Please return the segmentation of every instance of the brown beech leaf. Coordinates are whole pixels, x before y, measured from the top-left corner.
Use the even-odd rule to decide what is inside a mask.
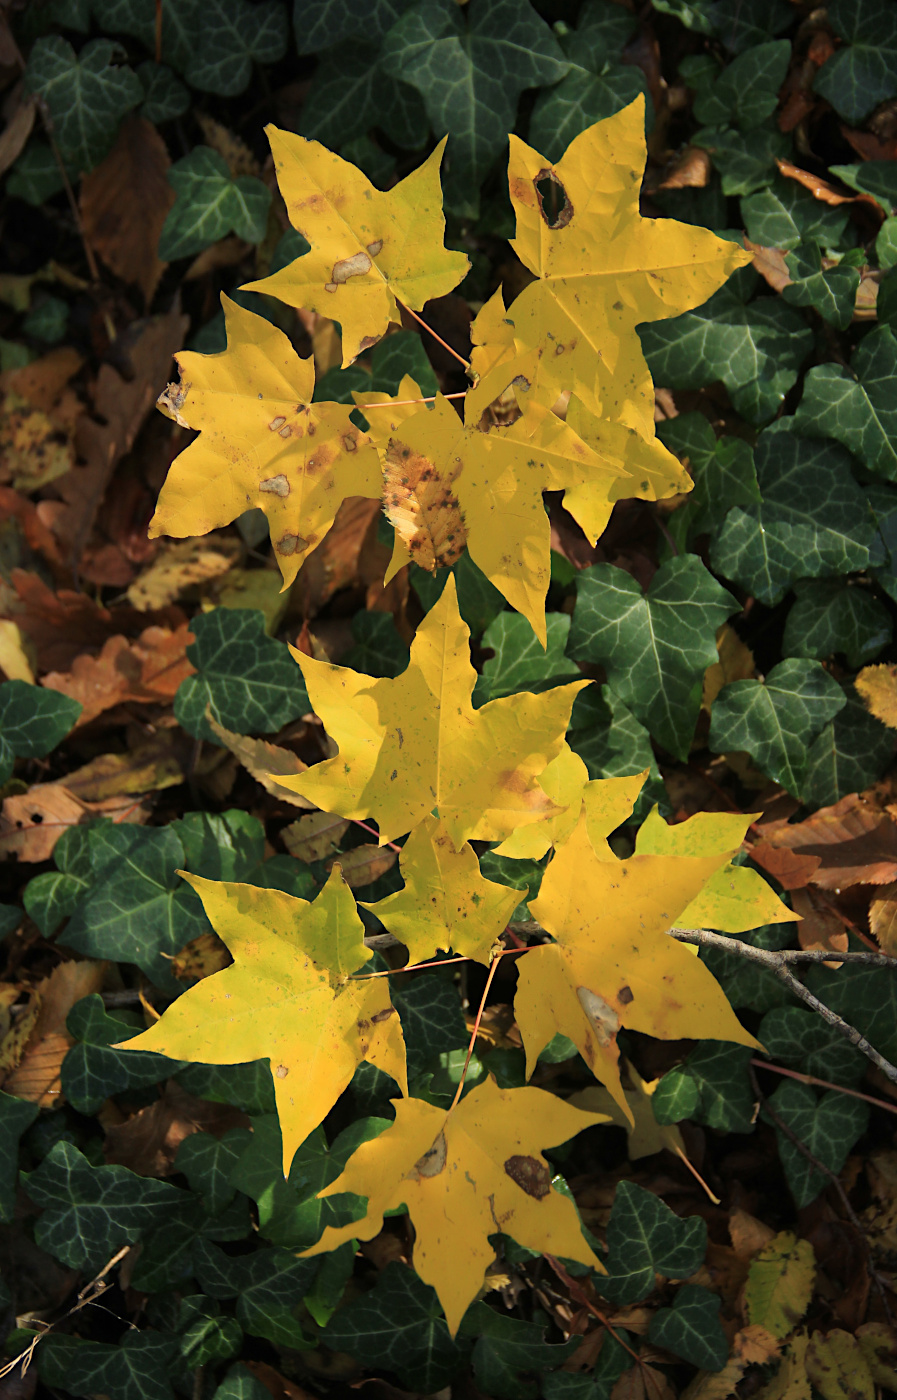
[[[811,192],[816,199],[826,204],[835,206],[847,203],[861,202],[873,206],[880,217],[882,213],[880,205],[870,195],[864,194],[845,195],[837,190],[826,180],[809,172],[787,160],[777,158],[776,163],[781,175],[793,179]]]
[[[221,741],[257,781],[272,795],[294,806],[308,810],[314,808],[313,802],[279,783],[278,777],[294,776],[306,771],[307,765],[292,751],[261,739],[255,739],[233,733],[222,726],[207,712],[206,718],[211,727]]]
[[[76,798],[62,783],[36,784],[27,793],[10,795],[4,799],[0,816],[0,856],[30,863],[49,860],[58,839],[67,828],[87,820],[92,816],[106,816],[115,821],[142,824],[148,819],[149,810],[129,796],[113,797],[100,802],[88,803]]]
[[[822,863],[820,856],[799,853],[784,847],[778,847],[767,841],[760,841],[751,847],[751,858],[778,881],[785,890],[795,890],[805,886]]]
[[[878,890],[870,903],[869,912],[869,920],[870,930],[886,953],[897,956],[897,880]]]
[[[324,858],[336,850],[349,825],[349,821],[324,812],[316,811],[300,818],[281,831],[281,836],[288,852],[301,861],[308,863]]]
[[[329,872],[337,862],[341,868],[344,879],[351,889],[361,888],[371,884],[395,864],[398,852],[391,847],[372,844],[363,844],[335,856],[326,863]]]
[[[130,642],[122,635],[112,636],[105,643],[98,657],[84,655],[77,658],[68,673],[52,672],[43,678],[43,685],[79,701],[83,708],[77,724],[81,727],[89,723],[104,711],[124,702],[139,703],[167,703],[172,701],[180,683],[195,670],[186,657],[186,648],[194,640],[187,623],[175,631],[154,626],[146,629],[136,641]]]
[[[359,578],[361,553],[372,527],[375,535],[382,504],[377,500],[361,497],[348,497],[341,504],[331,528],[321,543],[305,560],[295,582],[294,593],[300,610],[313,618],[323,605],[338,589],[351,585]],[[381,582],[389,557],[389,551],[384,548],[385,561],[380,570]]]
[[[176,194],[166,177],[170,161],[165,143],[153,125],[143,117],[130,112],[121,122],[115,144],[102,162],[85,176],[82,182],[79,201],[84,237],[110,270],[126,282],[137,282],[148,305],[166,265],[157,255],[159,235]]]
[[[100,990],[106,965],[100,962],[84,961],[60,963],[35,986],[33,994],[38,1006],[37,1015],[18,1062],[3,1081],[3,1091],[46,1108],[56,1108],[63,1102],[59,1079],[62,1062],[74,1041],[65,1026],[67,1015],[78,1000]]]
[[[229,1105],[210,1102],[196,1097],[184,1090],[172,1079],[165,1084],[161,1097],[123,1123],[107,1129],[103,1148],[104,1158],[108,1164],[119,1164],[145,1177],[166,1177],[172,1173],[178,1148],[186,1138],[197,1132],[205,1132],[219,1138],[232,1129],[249,1126],[249,1119],[243,1112]]]
[[[801,922],[796,928],[801,948],[807,950],[828,950],[838,952],[847,952],[848,940],[844,924],[816,890],[809,888],[792,891],[792,905],[794,912],[800,916]]]
[[[886,812],[881,811],[860,794],[851,794],[831,806],[823,808],[801,823],[791,824],[783,820],[763,824],[759,829],[765,842],[806,855],[819,857],[820,865],[810,878],[813,883],[823,888],[836,890],[858,884],[885,884],[897,879],[897,822]]]

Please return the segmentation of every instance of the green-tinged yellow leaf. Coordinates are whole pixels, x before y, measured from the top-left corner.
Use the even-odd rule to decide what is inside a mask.
[[[536,781],[561,749],[574,697],[587,682],[575,682],[538,695],[522,693],[494,700],[475,711],[470,700],[477,675],[469,659],[469,631],[458,613],[454,577],[450,577],[438,602],[426,615],[412,643],[410,665],[400,677],[376,679],[296,653],[315,710],[339,749],[338,755],[282,782],[323,809],[351,819],[373,818],[378,822],[381,842],[396,839],[435,812],[457,848],[467,839],[500,840],[519,827],[554,813],[557,808]]]
[[[436,818],[430,817],[415,828],[402,850],[399,863],[406,887],[381,900],[362,905],[378,916],[387,929],[408,948],[410,963],[420,962],[441,950],[453,952],[489,964],[490,952],[520,900],[520,890],[489,881],[480,874],[478,859],[468,843],[456,851],[451,838]]]
[[[804,1317],[812,1297],[816,1268],[812,1245],[806,1240],[798,1240],[792,1232],[786,1231],[777,1235],[751,1262],[744,1292],[744,1304],[748,1321],[760,1324],[780,1340],[785,1338]]]
[[[267,129],[280,188],[292,225],[311,244],[311,250],[267,278],[247,284],[247,289],[264,292],[292,306],[315,311],[341,324],[344,366],[350,364],[365,347],[382,338],[390,322],[400,322],[399,302],[419,312],[429,299],[446,295],[462,280],[470,264],[464,253],[445,250],[440,167],[445,144],[444,139],[423,164],[390,190],[379,192],[359,169],[316,142],[269,125]]]
[[[209,1064],[238,1064],[266,1058],[270,1061],[283,1139],[284,1169],[287,1173],[295,1151],[325,1117],[363,1059],[390,1074],[407,1093],[403,1034],[399,1018],[391,1004],[387,979],[356,980],[351,976],[371,958],[353,898],[337,865],[314,903],[271,889],[186,876],[199,895],[211,922],[235,961],[187,991],[146,1032],[114,1048],[153,1051],[175,1058]]]
[[[504,1232],[526,1248],[572,1259],[600,1270],[601,1265],[585,1241],[573,1202],[551,1187],[552,1172],[538,1149],[560,1144],[588,1126],[608,1121],[604,1115],[581,1112],[555,1096],[534,1088],[499,1089],[491,1076],[475,1088],[449,1113],[419,1099],[395,1101],[396,1122],[377,1138],[359,1146],[341,1176],[320,1193],[354,1192],[369,1197],[366,1216],[339,1229],[329,1227],[307,1256],[332,1250],[350,1238],[370,1239],[382,1229],[384,1212],[406,1203],[415,1230],[414,1267],[421,1278],[436,1290],[452,1334],[481,1287],[495,1253],[488,1236]]]
[[[540,859],[552,846],[565,840],[573,830],[579,817],[583,792],[588,783],[588,771],[583,760],[564,743],[560,753],[545,769],[539,779],[539,785],[555,805],[561,809],[556,815],[550,815],[531,825],[519,828],[496,849],[495,854],[515,858]]]
[[[806,1355],[806,1372],[811,1383],[825,1400],[875,1400],[876,1387],[870,1366],[857,1338],[847,1331],[835,1329],[825,1334],[819,1331],[812,1333]]]
[[[802,1332],[796,1334],[791,1340],[775,1375],[757,1394],[756,1400],[811,1400],[811,1388],[807,1370],[807,1352],[809,1339],[806,1333]]]
[[[176,356],[182,379],[163,393],[158,406],[183,426],[199,430],[201,435],[176,458],[161,491],[150,535],[197,536],[228,524],[249,508],[262,508],[268,519],[272,543],[285,583],[292,583],[306,555],[320,543],[332,524],[341,501],[348,496],[380,497],[380,461],[367,436],[350,421],[351,406],[332,403],[311,403],[314,386],[314,361],[300,359],[284,332],[222,295],[229,348],[212,356],[184,350]]]

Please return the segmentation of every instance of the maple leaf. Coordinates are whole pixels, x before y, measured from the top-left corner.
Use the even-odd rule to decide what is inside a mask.
[[[369,1198],[366,1216],[341,1228],[327,1227],[319,1243],[304,1252],[304,1257],[332,1250],[351,1238],[372,1239],[382,1227],[384,1213],[405,1203],[415,1228],[414,1266],[419,1276],[436,1290],[452,1335],[483,1284],[484,1273],[496,1256],[488,1237],[497,1233],[508,1234],[524,1247],[581,1262],[604,1272],[585,1240],[573,1201],[552,1188],[552,1172],[538,1148],[559,1145],[587,1127],[609,1121],[606,1115],[582,1112],[545,1091],[532,1088],[499,1089],[491,1075],[448,1112],[419,1099],[395,1100],[396,1121],[375,1139],[359,1146],[340,1177],[319,1193],[323,1197],[339,1192],[356,1192]]]
[[[601,418],[624,424],[650,440],[654,436],[652,383],[635,328],[640,323],[673,317],[704,302],[739,267],[750,262],[750,254],[704,229],[667,219],[643,219],[638,211],[641,174],[645,166],[644,99],[641,95],[620,112],[587,128],[571,142],[561,160],[554,165],[517,137],[510,136],[509,188],[518,223],[513,249],[536,278],[516,299],[509,312],[515,338],[523,345],[541,350],[543,383],[557,394],[568,389]],[[557,198],[548,199],[546,186]]]
[[[363,1059],[392,1076],[407,1094],[403,1033],[385,979],[356,980],[351,976],[371,958],[355,902],[337,865],[313,904],[274,889],[184,876],[199,895],[211,923],[235,959],[232,965],[208,977],[181,995],[146,1032],[113,1048],[157,1052],[173,1058],[221,1066],[267,1058],[270,1062],[282,1132],[285,1175],[297,1149],[323,1120]]]
[[[305,557],[327,533],[344,496],[380,497],[379,457],[367,437],[350,420],[351,407],[333,403],[311,403],[314,386],[314,360],[299,358],[283,331],[222,295],[229,348],[213,356],[182,350],[176,357],[182,381],[163,392],[158,407],[183,426],[200,430],[200,436],[175,459],[161,492],[149,532],[151,537],[167,534],[181,537],[203,534],[230,523],[248,508],[259,507],[267,515],[274,551],[286,585],[293,581]]]
[[[617,1034],[622,1025],[661,1038],[693,1037],[698,1027],[702,1038],[728,1040],[755,1047],[759,1043],[740,1025],[722,990],[708,969],[690,950],[667,935],[739,847],[750,817],[728,818],[717,843],[707,834],[696,855],[637,853],[625,861],[616,858],[603,838],[591,845],[585,812],[570,838],[557,851],[544,876],[538,896],[529,903],[532,915],[556,940],[529,950],[519,961],[515,1012],[526,1050],[528,1074],[533,1072],[539,1053],[558,1031],[567,1035],[628,1117],[618,1066]]]
[[[378,823],[381,845],[408,831],[435,812],[457,848],[467,839],[500,840],[516,829],[557,810],[536,780],[561,749],[575,695],[589,682],[574,682],[537,695],[524,692],[491,701],[475,711],[470,700],[477,677],[469,656],[469,630],[459,615],[454,577],[449,576],[439,601],[426,614],[412,643],[410,665],[400,676],[372,681],[371,677],[293,652],[301,667],[312,705],[340,750],[337,756],[279,782],[327,811],[352,819],[373,817]]]
[[[315,311],[341,324],[344,366],[350,364],[362,350],[382,338],[390,322],[400,322],[399,304],[419,311],[429,299],[447,295],[462,279],[470,266],[467,256],[443,248],[445,226],[439,170],[445,145],[445,138],[420,167],[387,192],[378,191],[361,171],[317,142],[269,125],[266,129],[274,158],[278,182],[292,224],[311,246],[311,250],[269,277],[246,284],[246,289],[265,292],[294,307]]]
[[[407,948],[411,964],[423,960],[441,948],[488,964],[492,948],[520,900],[520,890],[489,881],[480,874],[478,859],[468,843],[457,852],[451,839],[437,819],[430,817],[414,830],[402,850],[400,866],[406,887],[375,903],[364,903]]]
[[[539,785],[560,810],[512,833],[494,852],[500,856],[539,859],[555,844],[560,844],[572,831],[579,817],[584,789],[588,783],[588,770],[584,762],[565,742],[558,755],[539,777]]]

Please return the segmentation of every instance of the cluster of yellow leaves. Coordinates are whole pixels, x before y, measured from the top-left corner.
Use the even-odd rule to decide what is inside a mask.
[[[488,964],[521,891],[483,878],[471,841],[529,842],[528,849],[555,850],[531,910],[550,939],[521,954],[515,1010],[531,1075],[542,1048],[560,1031],[574,1042],[624,1120],[634,1125],[634,1111],[621,1083],[617,1039],[621,1026],[667,1038],[700,1035],[757,1045],[736,1019],[718,983],[690,949],[666,935],[679,922],[735,931],[794,917],[755,872],[733,864],[752,817],[701,813],[671,828],[654,812],[641,827],[633,855],[620,860],[607,839],[630,816],[646,775],[593,782],[563,742],[572,704],[584,680],[535,695],[523,692],[473,708],[474,669],[452,578],[418,629],[404,674],[379,680],[295,652],[312,703],[338,747],[337,755],[303,771],[277,774],[277,785],[338,819],[376,819],[382,842],[408,835],[400,856],[405,888],[367,906],[418,962],[447,949]],[[416,1268],[437,1289],[453,1331],[480,1287],[492,1257],[487,1236],[507,1232],[527,1247],[594,1264],[571,1203],[554,1188],[541,1151],[610,1116],[583,1111],[535,1088],[500,1089],[488,1079],[447,1111],[407,1095],[404,1040],[386,977],[364,974],[371,956],[353,898],[338,863],[313,904],[274,890],[188,877],[234,961],[192,987],[128,1047],[211,1064],[269,1059],[283,1135],[285,1171],[299,1145],[321,1123],[363,1059],[392,1076],[401,1092],[394,1125],[357,1152],[332,1190],[356,1191],[369,1199],[364,1219],[324,1236],[317,1249],[376,1234],[385,1211],[406,1202],[417,1231]]]
[[[750,254],[701,228],[640,217],[639,190],[646,157],[642,98],[580,134],[556,166],[512,136],[508,183],[518,222],[514,249],[534,278],[506,311],[500,290],[482,309],[472,329],[474,345],[463,421],[441,395],[430,409],[410,379],[403,383],[396,412],[385,395],[356,395],[369,409],[371,432],[358,431],[345,404],[313,402],[314,362],[300,359],[282,331],[223,297],[229,348],[218,355],[180,353],[181,382],[161,395],[160,408],[201,435],[175,461],[160,497],[150,533],[192,537],[223,525],[251,506],[264,509],[286,587],[328,531],[343,498],[380,498],[397,532],[393,570],[410,559],[431,570],[454,561],[466,545],[475,562],[545,641],[544,599],[549,577],[549,529],[541,498],[544,490],[564,490],[566,505],[594,543],[616,500],[630,495],[656,499],[690,489],[690,478],[654,436],[652,384],[635,329],[639,323],[677,315],[702,303]],[[445,249],[439,173],[444,142],[419,169],[386,193],[376,190],[359,170],[312,140],[268,128],[281,192],[292,224],[309,242],[310,252],[248,287],[340,323],[344,365],[378,341],[406,307],[414,312],[459,284],[469,265],[465,255]],[[517,419],[499,422],[489,407],[504,398]]]

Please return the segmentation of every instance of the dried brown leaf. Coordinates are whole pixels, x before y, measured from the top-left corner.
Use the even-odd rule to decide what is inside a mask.
[[[863,668],[857,676],[855,682],[856,688],[868,710],[884,724],[893,729],[897,729],[897,665],[879,664]]]
[[[280,833],[288,852],[298,860],[308,863],[324,858],[336,850],[349,825],[348,821],[328,813],[315,811],[294,821]]]
[[[155,610],[172,603],[189,588],[227,574],[241,553],[238,540],[220,536],[211,541],[204,538],[194,538],[164,543],[153,561],[130,586],[127,591],[128,600],[135,609],[144,612]]]
[[[755,675],[755,665],[752,652],[728,623],[724,623],[717,631],[716,642],[719,660],[706,669],[703,681],[702,708],[709,714],[713,703],[723,686],[737,680],[750,679]]]
[[[160,627],[148,627],[134,643],[119,635],[108,638],[98,656],[83,655],[77,658],[68,673],[52,672],[43,678],[43,685],[78,701],[83,707],[77,727],[85,726],[103,712],[121,703],[167,703],[172,700],[181,682],[195,671],[186,657],[186,648],[194,640],[188,625],[184,625],[174,632]]]
[[[217,723],[211,715],[207,714],[208,723],[221,741],[257,781],[272,795],[296,807],[315,810],[312,802],[278,783],[277,778],[281,776],[293,776],[306,770],[307,765],[292,751],[260,739],[254,739],[233,733]]]
[[[830,905],[826,903],[817,891],[808,888],[794,891],[792,895],[792,907],[802,920],[797,929],[800,948],[807,950],[827,950],[837,952],[847,952],[848,940],[844,925]]]
[[[897,956],[897,880],[877,891],[869,906],[869,920],[870,930],[883,950],[893,956]]]
[[[796,824],[780,821],[764,823],[760,828],[764,842],[819,859],[820,865],[811,877],[813,883],[823,888],[836,890],[858,884],[885,884],[897,880],[897,822],[859,794],[851,794],[831,806],[821,809],[805,821]]]
[[[398,852],[390,847],[364,844],[331,858],[327,865],[328,872],[336,863],[340,865],[344,879],[351,889],[361,888],[372,883],[395,864]]]
[[[794,180],[810,191],[817,200],[829,205],[836,206],[846,203],[862,202],[872,206],[881,217],[882,213],[880,205],[870,195],[862,194],[846,195],[838,191],[827,181],[807,171],[787,160],[777,159],[776,164],[781,174]]]
[[[805,886],[822,863],[820,856],[802,854],[761,840],[751,847],[751,859],[771,875],[787,890],[795,890]]]
[[[785,261],[785,253],[778,249],[756,244],[745,238],[745,246],[753,255],[753,265],[775,291],[780,292],[787,286],[791,285],[792,280]]]
[[[234,1128],[250,1126],[246,1114],[229,1105],[209,1102],[189,1094],[173,1080],[168,1080],[161,1096],[153,1103],[135,1114],[125,1122],[107,1129],[103,1150],[106,1163],[124,1166],[142,1176],[162,1178],[171,1174],[178,1147],[188,1137],[197,1132],[204,1132],[219,1137]]]
[[[163,731],[150,741],[126,753],[110,753],[102,754],[77,770],[66,775],[66,788],[76,797],[85,802],[96,802],[117,796],[158,791],[177,785],[184,780],[184,770],[172,746],[170,735]]]
[[[49,859],[57,842],[63,831],[96,815],[134,824],[143,824],[149,816],[148,810],[130,796],[114,797],[95,803],[87,803],[77,798],[61,783],[34,785],[27,793],[10,795],[4,799],[0,816],[0,856],[30,863]]]
[[[164,142],[154,126],[143,117],[130,112],[121,122],[115,144],[102,162],[82,179],[79,201],[84,237],[110,270],[125,282],[135,282],[141,289],[145,302],[149,303],[167,264],[159,259],[157,249],[162,227],[176,195],[166,176],[171,162]]]
[[[38,1006],[37,1015],[17,1064],[3,1081],[3,1091],[48,1109],[58,1107],[63,1102],[60,1086],[61,1064],[74,1040],[65,1027],[66,1018],[76,1002],[101,988],[106,965],[100,962],[82,961],[61,963],[34,987],[34,997]]]

